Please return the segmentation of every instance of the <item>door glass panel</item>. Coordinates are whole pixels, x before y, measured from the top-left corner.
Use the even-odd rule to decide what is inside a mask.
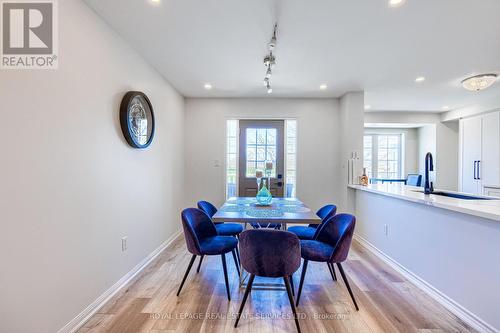
[[[255,177],[255,173],[257,170],[265,172],[265,162],[273,162],[273,169],[271,173],[271,177],[276,177],[276,153],[277,149],[276,144],[276,140],[277,132],[276,128],[246,128],[246,169],[245,173],[247,178]]]

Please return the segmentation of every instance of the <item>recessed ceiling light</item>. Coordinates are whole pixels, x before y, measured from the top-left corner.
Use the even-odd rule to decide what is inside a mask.
[[[211,90],[212,89],[212,85],[210,83],[206,83],[205,82],[204,87],[206,90]]]
[[[498,76],[497,74],[483,74],[479,75],[473,76],[463,80],[462,82],[462,86],[467,90],[472,91],[479,91],[487,88],[491,86],[496,80]]]
[[[421,76],[419,78],[418,76],[415,80],[415,82],[420,83],[418,82],[422,82],[426,80],[425,77]]]
[[[450,110],[450,106],[446,105],[441,108],[444,110]]]
[[[390,7],[398,7],[404,4],[405,2],[405,0],[389,0],[388,4],[389,4]]]
[[[160,0],[150,0],[150,2],[152,2],[154,4],[159,4],[160,2]]]
[[[367,110],[371,109],[371,105],[366,104],[365,106],[364,104],[364,109]]]
[[[326,85],[328,84],[321,84],[319,87],[320,90],[326,90],[328,86]]]

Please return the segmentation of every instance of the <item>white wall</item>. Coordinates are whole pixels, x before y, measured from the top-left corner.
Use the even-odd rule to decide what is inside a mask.
[[[352,207],[347,186],[348,184],[348,160],[354,155],[358,156],[354,162],[353,173],[354,177],[362,175],[363,161],[363,146],[364,124],[364,92],[348,92],[340,98],[339,108],[340,114],[340,152],[342,167],[340,176],[341,178],[341,187],[339,192],[341,195],[340,207],[345,211],[353,213]]]
[[[132,49],[80,0],[59,1],[60,60],[58,71],[0,71],[1,130],[4,141],[1,157],[0,209],[1,213],[0,260],[2,267],[0,278],[0,332],[56,332],[180,228],[179,213],[182,197],[178,195],[183,180],[183,98]],[[156,138],[146,151],[129,148],[122,136],[118,117],[121,98],[127,90],[143,90],[150,98],[154,107],[157,124]],[[121,237],[127,235],[129,241],[128,252],[121,253]]]
[[[317,209],[327,203],[339,203],[340,170],[339,153],[340,145],[339,106],[337,99],[205,99],[187,98],[186,102],[185,135],[185,190],[188,204],[194,206],[198,200],[208,200],[218,205],[224,203],[225,149],[226,119],[260,118],[296,118],[298,127],[297,186],[297,196],[312,208]],[[219,167],[214,166],[214,160],[222,161]]]
[[[449,190],[458,191],[459,183],[459,126],[458,121],[451,121],[447,122],[441,122],[436,124],[436,148],[437,178],[438,176],[437,183],[438,187],[442,189]]]
[[[418,138],[419,142],[418,146],[419,148],[418,153],[418,157],[419,173],[425,178],[425,157],[428,152],[432,153],[434,160],[435,174],[437,179],[437,171],[439,166],[436,160],[436,127],[435,123],[430,125],[426,125],[418,128]],[[423,178],[422,183],[423,185],[424,180]]]
[[[365,128],[365,134],[404,134],[404,156],[403,177],[410,173],[419,173],[419,143],[418,130],[415,128]]]

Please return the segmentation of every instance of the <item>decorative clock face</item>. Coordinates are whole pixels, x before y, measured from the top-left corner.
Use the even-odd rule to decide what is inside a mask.
[[[127,141],[133,148],[144,148],[150,145],[153,138],[155,126],[154,121],[154,116],[151,103],[145,94],[141,92],[131,91],[126,94],[122,101],[120,111],[120,119],[122,130]]]

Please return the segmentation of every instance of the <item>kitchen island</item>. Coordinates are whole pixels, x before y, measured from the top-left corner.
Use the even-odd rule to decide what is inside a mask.
[[[420,192],[423,189],[399,184],[381,184],[365,186],[350,185],[349,194],[351,207],[357,218],[355,237],[362,244],[409,278],[413,282],[464,320],[482,332],[498,332],[500,328],[500,318],[498,314],[500,307],[500,200],[468,200],[435,195],[426,195]]]

